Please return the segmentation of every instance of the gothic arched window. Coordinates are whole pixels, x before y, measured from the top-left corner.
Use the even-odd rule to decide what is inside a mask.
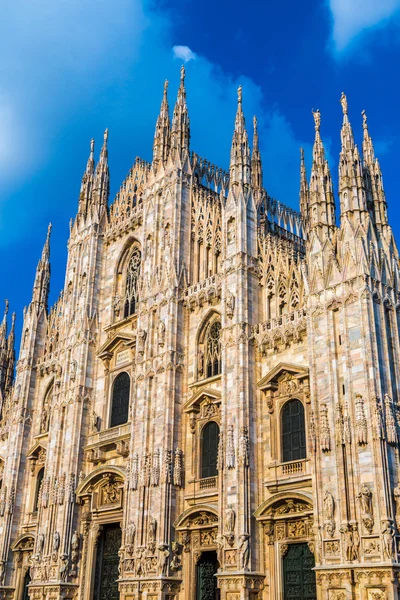
[[[219,425],[214,421],[209,421],[204,427],[202,432],[201,447],[201,478],[215,477],[217,474],[217,462],[219,439]]]
[[[42,485],[42,484],[44,477],[44,467],[42,467],[39,471],[37,475],[36,481],[35,494],[33,508],[33,512],[37,512],[39,508],[39,504],[40,492]]]
[[[141,261],[141,253],[139,249],[135,248],[129,260],[127,269],[125,289],[124,300],[124,318],[125,318],[136,313],[138,298],[138,280],[140,275]]]
[[[125,371],[117,376],[114,382],[112,393],[112,401],[111,410],[110,427],[118,426],[127,422],[129,414],[130,379],[129,375]]]
[[[304,406],[298,399],[294,399],[285,403],[282,410],[281,420],[282,442],[282,462],[289,462],[306,458],[306,444]]]
[[[205,373],[207,378],[212,377],[221,373],[221,324],[219,320],[217,321],[213,321],[208,328],[205,340]]]

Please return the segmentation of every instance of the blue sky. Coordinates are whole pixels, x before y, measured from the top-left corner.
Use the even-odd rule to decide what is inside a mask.
[[[358,143],[362,143],[361,110],[366,109],[370,130],[383,171],[390,220],[396,235],[400,234],[397,192],[398,157],[400,153],[399,79],[400,49],[400,0],[313,0],[273,2],[224,0],[195,2],[188,0],[35,0],[6,0],[2,7],[3,30],[0,39],[0,255],[1,266],[0,299],[8,297],[21,327],[23,306],[30,302],[34,276],[49,221],[53,222],[51,303],[63,287],[69,222],[76,212],[80,181],[87,158],[90,138],[95,137],[97,156],[105,127],[109,127],[109,155],[111,174],[111,199],[137,156],[150,160],[154,128],[165,78],[170,80],[169,95],[171,109],[175,100],[181,63],[186,61],[188,98],[192,136],[192,150],[227,169],[236,103],[236,88],[242,83],[244,108],[250,129],[253,113],[258,116],[265,185],[270,194],[293,207],[298,208],[299,166],[299,146],[304,145],[308,169],[314,132],[311,108],[322,110],[322,135],[329,152],[332,173],[337,172],[341,120],[340,95],[343,90],[348,95],[350,117]]]

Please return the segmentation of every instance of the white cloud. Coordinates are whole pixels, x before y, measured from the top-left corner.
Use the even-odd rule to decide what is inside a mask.
[[[182,60],[186,63],[197,58],[197,56],[188,46],[176,45],[172,48],[173,52],[174,58],[178,58]]]
[[[356,38],[375,27],[385,25],[400,9],[400,0],[328,0],[333,22],[333,27],[332,38],[334,49],[339,53],[347,49]]]

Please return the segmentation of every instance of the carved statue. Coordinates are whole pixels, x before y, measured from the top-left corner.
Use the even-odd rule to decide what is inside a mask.
[[[137,333],[137,350],[139,354],[143,354],[144,352],[147,335],[146,331],[140,329]]]
[[[400,487],[399,482],[396,487],[394,489],[394,497],[396,508],[396,524],[399,531],[400,531]]]
[[[55,531],[53,535],[52,550],[56,554],[58,550],[60,545],[60,535],[58,531]]]
[[[342,106],[343,114],[347,114],[348,110],[348,107],[346,95],[342,92],[340,100],[341,106]]]
[[[5,570],[6,562],[3,560],[1,560],[0,563],[0,584],[2,584],[4,580],[5,574]]]
[[[243,466],[248,467],[249,465],[250,443],[249,438],[248,431],[247,427],[241,428],[240,445],[240,461]]]
[[[163,544],[159,546],[160,556],[159,564],[160,572],[162,576],[167,576],[168,574],[168,567],[170,552],[168,546],[169,545]]]
[[[312,112],[314,119],[315,125],[315,129],[316,131],[320,129],[321,119],[321,114],[319,109],[315,110],[317,111],[312,110]]]
[[[148,539],[149,543],[151,543],[155,542],[156,537],[157,523],[156,519],[150,515],[148,525]]]
[[[182,485],[183,467],[182,463],[183,451],[178,448],[176,448],[175,453],[174,466],[173,481],[174,485],[180,488]]]
[[[334,519],[334,512],[335,508],[334,501],[333,497],[331,493],[327,491],[325,491],[323,502],[324,511],[326,519],[330,521]]]
[[[368,515],[372,515],[372,493],[368,486],[364,483],[361,488],[360,492],[358,495],[363,513]]]
[[[353,560],[354,551],[353,548],[353,533],[348,525],[343,527],[341,527],[340,531],[343,535],[344,543],[344,548],[346,559],[346,560],[351,561]]]
[[[113,481],[109,481],[102,487],[103,495],[103,500],[104,504],[114,504],[118,502],[119,498],[119,493],[118,486],[117,482]]]
[[[166,331],[164,322],[161,320],[159,321],[158,330],[158,343],[160,347],[163,347],[165,343],[165,331]]]
[[[200,349],[198,349],[197,358],[197,365],[198,375],[201,377],[203,375],[204,371],[204,354],[202,350]]]
[[[45,540],[45,537],[43,533],[40,533],[38,537],[38,541],[37,548],[39,553],[42,554],[43,552]]]
[[[136,533],[136,526],[132,521],[128,526],[126,530],[125,541],[127,546],[131,546],[131,548],[134,544],[135,537]]]
[[[360,558],[360,538],[358,530],[357,525],[353,525],[352,528],[352,541],[353,545],[352,550],[352,560],[354,560],[358,561]]]
[[[219,533],[216,537],[215,541],[217,545],[217,559],[220,566],[221,568],[223,565],[223,557],[224,541],[224,537],[220,534]]]
[[[226,300],[226,313],[228,317],[228,318],[232,319],[234,315],[235,305],[235,297],[228,289]]]
[[[395,532],[392,525],[390,521],[386,521],[382,530],[383,554],[384,558],[392,559],[394,554],[394,542]]]
[[[226,508],[225,513],[225,533],[230,534],[234,534],[236,516],[234,511],[231,505],[230,505]]]
[[[40,424],[40,432],[42,433],[46,433],[48,430],[48,418],[49,416],[47,407],[43,407]]]
[[[68,556],[64,553],[61,557],[61,563],[62,563],[59,570],[59,574],[60,580],[64,582],[67,580],[69,563]]]
[[[119,294],[116,294],[114,298],[114,300],[113,307],[115,316],[118,317],[120,313],[121,302],[121,298]]]
[[[77,562],[79,547],[79,535],[77,531],[75,530],[72,537],[71,542],[71,554],[72,562]]]
[[[250,555],[250,538],[249,534],[245,533],[239,536],[240,543],[239,546],[240,564],[240,568],[244,570],[248,568],[249,561]]]

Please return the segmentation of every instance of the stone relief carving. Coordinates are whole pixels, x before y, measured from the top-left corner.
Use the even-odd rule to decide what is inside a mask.
[[[245,467],[249,467],[250,462],[249,457],[250,448],[250,444],[248,432],[248,428],[244,426],[241,430],[241,434],[239,444],[239,457],[240,465]]]
[[[160,449],[156,448],[153,453],[153,461],[151,473],[151,485],[156,488],[159,484],[160,480]]]
[[[166,331],[164,322],[161,320],[159,321],[158,330],[158,344],[160,348],[164,347],[165,343],[165,333]]]
[[[386,432],[386,439],[389,444],[397,444],[398,439],[395,421],[394,417],[393,404],[392,400],[388,394],[385,394],[384,399],[385,412]]]
[[[357,444],[361,446],[367,444],[367,421],[365,415],[364,406],[364,402],[363,398],[361,394],[356,394],[355,408],[356,418]]]
[[[397,529],[400,531],[400,487],[399,482],[396,487],[394,489],[394,494],[396,522]]]
[[[227,434],[226,455],[226,465],[229,470],[235,467],[235,455],[234,432],[234,428],[233,424],[228,426]]]
[[[326,404],[321,404],[320,411],[320,445],[322,452],[329,452],[331,448],[330,435],[330,430],[328,418],[328,410]]]

